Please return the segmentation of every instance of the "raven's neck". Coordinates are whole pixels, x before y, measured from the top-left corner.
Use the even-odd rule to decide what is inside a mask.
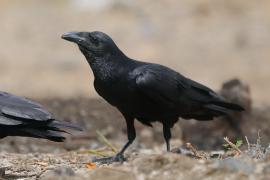
[[[89,55],[85,55],[86,58],[93,72],[95,79],[98,80],[104,81],[111,80],[118,77],[116,76],[121,73],[120,71],[124,65],[126,60],[124,55],[112,55],[110,54],[100,57],[93,56],[88,54]]]

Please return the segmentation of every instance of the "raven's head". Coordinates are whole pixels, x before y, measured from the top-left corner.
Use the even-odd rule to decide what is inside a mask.
[[[85,56],[90,57],[102,57],[114,54],[121,52],[116,45],[112,39],[106,34],[102,32],[96,31],[92,32],[68,32],[63,34],[62,37],[63,39],[76,43],[79,47],[79,48]]]

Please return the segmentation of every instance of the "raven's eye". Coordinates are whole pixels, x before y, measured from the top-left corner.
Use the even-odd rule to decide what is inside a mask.
[[[91,41],[92,42],[96,45],[100,44],[99,43],[99,42],[98,38],[97,38],[93,36],[89,35],[89,37]]]

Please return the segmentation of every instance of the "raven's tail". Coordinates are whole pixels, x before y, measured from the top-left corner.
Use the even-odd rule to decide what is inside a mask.
[[[77,125],[62,121],[55,120],[51,120],[47,122],[41,125],[42,124],[30,124],[32,123],[22,126],[16,126],[18,127],[12,129],[12,132],[14,132],[9,135],[14,136],[20,136],[38,138],[47,139],[51,141],[59,142],[63,142],[66,138],[63,135],[63,133],[69,133],[65,130],[67,129],[79,131],[82,131],[82,128]]]
[[[228,115],[230,111],[236,111],[241,112],[239,111],[244,111],[244,108],[239,105],[233,103],[229,103],[224,101],[215,101],[208,103],[202,107],[204,108],[200,110],[202,111],[199,111],[190,115],[186,115],[182,117],[189,119],[192,118],[198,119],[196,120],[206,121],[211,120],[216,117],[221,116]]]
[[[209,103],[204,106],[205,109],[206,107],[206,114],[211,117],[213,117],[210,119],[214,119],[212,118],[220,116],[225,115],[229,115],[227,114],[231,111],[237,111],[239,112],[244,111],[244,108],[239,105],[233,103],[229,103],[224,101],[214,101],[210,103]]]
[[[48,125],[48,128],[55,128],[61,130],[63,127],[63,129],[67,129],[79,131],[80,131],[84,130],[79,126],[78,125],[63,121],[55,120],[51,121]],[[65,132],[67,131],[62,131]]]
[[[221,101],[215,101],[211,103],[214,105],[219,106],[228,110],[237,111],[244,111],[245,109],[239,105],[237,104],[227,102]]]
[[[66,138],[60,133],[60,129],[59,131],[49,130],[40,129],[32,128],[22,128],[21,130],[20,128],[19,134],[15,134],[14,136],[21,136],[25,137],[40,138],[45,139],[56,142],[63,142]]]

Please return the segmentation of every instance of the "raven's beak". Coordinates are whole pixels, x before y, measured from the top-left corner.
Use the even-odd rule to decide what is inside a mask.
[[[61,38],[66,40],[69,41],[79,44],[86,41],[84,37],[82,37],[80,32],[66,32],[68,33],[64,33],[61,37]]]

